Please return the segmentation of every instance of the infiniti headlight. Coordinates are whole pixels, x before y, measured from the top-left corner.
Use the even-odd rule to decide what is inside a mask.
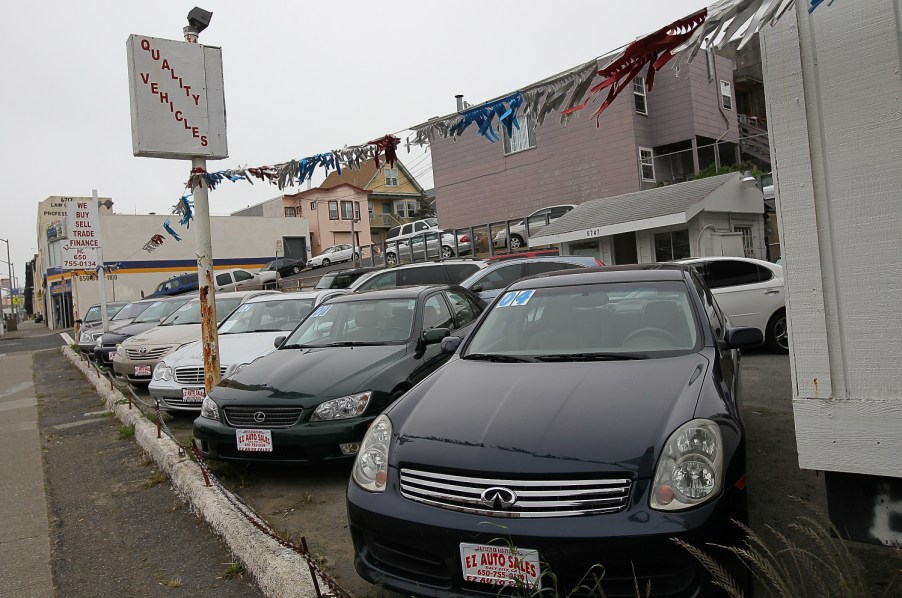
[[[168,381],[172,379],[172,368],[167,365],[165,361],[160,361],[155,367],[153,371],[153,379],[156,380]]]
[[[671,434],[663,448],[656,470],[650,498],[650,505],[652,509],[673,511],[686,509],[701,504],[718,495],[723,485],[723,445],[719,426],[713,421],[702,419],[695,419],[684,424]]]
[[[200,416],[206,418],[219,421],[220,417],[218,407],[214,401],[208,396],[203,399]]]
[[[362,489],[374,492],[382,492],[386,489],[389,454],[389,450],[392,434],[392,424],[387,415],[383,414],[374,420],[365,435],[361,443],[361,447],[356,456],[352,474],[353,479]]]
[[[359,416],[363,413],[372,395],[371,390],[360,393],[327,401],[318,406],[311,417],[311,421],[320,421],[346,419]]]

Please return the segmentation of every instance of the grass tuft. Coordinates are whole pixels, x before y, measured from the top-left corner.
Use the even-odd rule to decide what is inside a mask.
[[[134,437],[135,429],[135,424],[128,424],[120,427],[118,434],[118,438],[121,440],[130,439]]]
[[[229,563],[222,576],[223,579],[228,580],[235,579],[239,579],[243,577],[245,573],[245,568],[242,563],[236,562],[232,562],[234,563]]]
[[[151,488],[160,484],[167,480],[167,475],[163,471],[157,470],[150,476],[145,480],[144,485],[147,488]]]

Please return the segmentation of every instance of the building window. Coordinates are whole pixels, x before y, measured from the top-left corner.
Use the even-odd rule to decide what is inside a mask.
[[[687,229],[660,233],[654,234],[655,256],[655,262],[665,262],[674,260],[683,259],[691,257],[690,252],[689,231]]]
[[[367,202],[368,206],[368,213],[371,217],[374,213],[374,205],[373,201],[369,201]]]
[[[415,218],[417,213],[417,201],[412,201],[403,200],[395,202],[395,213],[399,216],[405,218]]]
[[[721,97],[723,108],[727,110],[732,110],[733,102],[731,90],[731,86],[730,82],[721,79],[720,84]]]
[[[361,218],[360,207],[360,202],[355,200],[354,204],[355,208],[355,220],[360,222]]]
[[[755,258],[754,243],[752,233],[752,226],[734,226],[734,232],[740,232],[742,236],[742,243],[745,257],[750,258]]]
[[[636,76],[633,80],[633,87],[635,107],[636,112],[644,115],[648,115],[646,92],[646,87],[644,77],[640,76]]]
[[[651,148],[644,148],[640,147],[639,152],[640,172],[642,181],[655,182],[655,178],[653,152]]]
[[[338,202],[333,200],[328,202],[329,210],[329,220],[339,220],[338,209]]]
[[[284,210],[284,216],[287,217],[296,217],[297,215],[297,209],[294,207],[285,207]]]
[[[391,187],[395,187],[399,186],[398,177],[398,168],[384,168],[385,185]]]
[[[310,209],[311,211],[315,211],[317,206],[317,204],[315,201],[311,201],[310,204]]]
[[[341,201],[341,219],[346,220],[351,220],[353,217],[353,205],[351,201]]]
[[[504,143],[504,150],[505,154],[509,154],[532,148],[536,146],[534,126],[532,125],[528,116],[522,114],[517,116],[519,128],[513,127],[511,136],[507,135],[506,131],[502,132]]]

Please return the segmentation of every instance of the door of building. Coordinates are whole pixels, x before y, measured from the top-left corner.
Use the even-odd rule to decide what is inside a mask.
[[[301,260],[305,262],[307,261],[307,246],[305,237],[283,237],[284,253],[284,258]]]
[[[634,264],[638,264],[638,257],[635,231],[613,235],[613,256],[615,265]]]

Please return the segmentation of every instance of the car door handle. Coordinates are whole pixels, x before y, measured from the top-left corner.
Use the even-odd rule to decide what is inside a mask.
[[[765,295],[770,295],[777,294],[781,291],[778,289],[769,289],[765,291],[764,292]]]

